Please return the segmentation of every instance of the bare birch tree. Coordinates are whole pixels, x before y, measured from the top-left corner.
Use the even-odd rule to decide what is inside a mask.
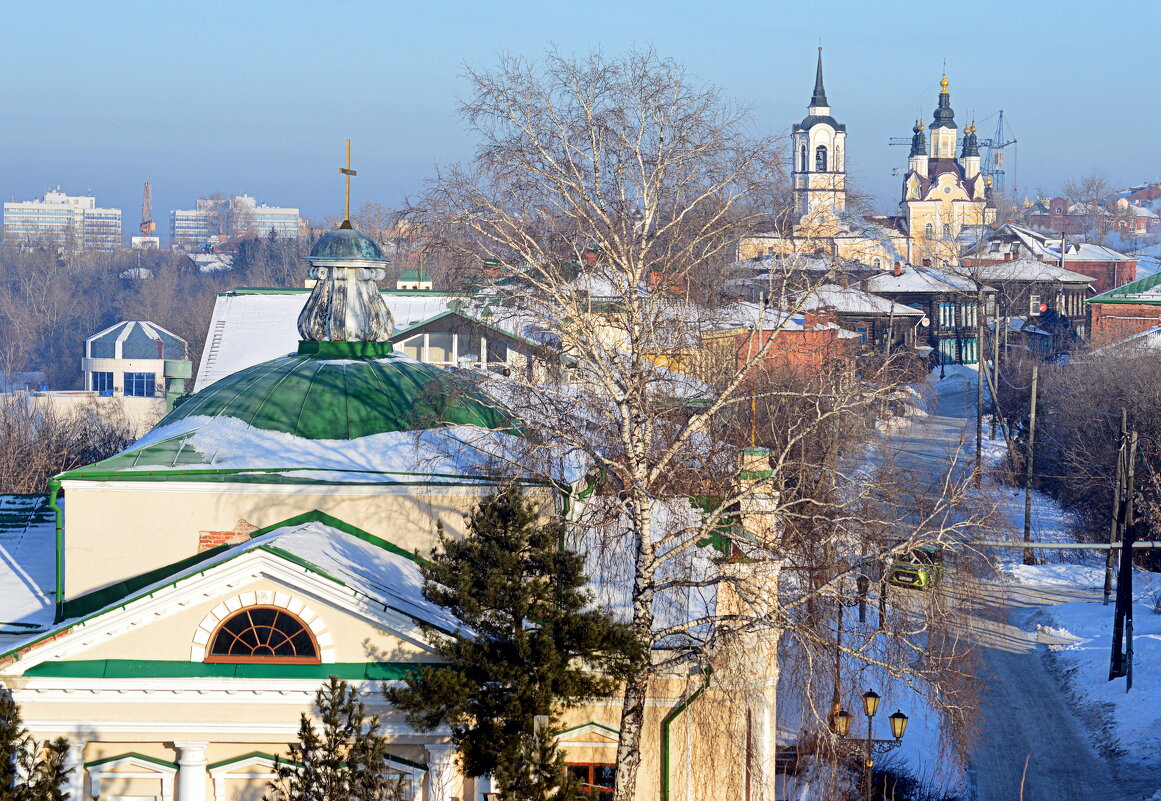
[[[761,722],[758,798],[773,798],[773,723],[780,643],[791,632],[803,655],[828,652],[914,682],[940,679],[928,656],[950,661],[963,648],[932,637],[924,612],[902,604],[897,623],[885,622],[858,641],[837,639],[819,609],[896,555],[922,544],[950,545],[965,538],[978,517],[961,509],[967,490],[961,478],[944,473],[921,504],[901,510],[868,472],[859,472],[848,457],[899,389],[890,359],[873,374],[856,376],[841,362],[834,328],[794,323],[793,309],[718,308],[711,291],[742,236],[767,225],[786,186],[778,141],[746,133],[747,113],[653,52],[572,59],[551,51],[541,65],[506,56],[493,71],[468,71],[473,91],[462,112],[480,142],[473,162],[445,169],[407,215],[430,245],[458,255],[475,302],[511,330],[556,345],[562,363],[548,372],[514,370],[499,392],[534,424],[529,438],[554,458],[564,448],[578,454],[598,475],[573,513],[582,546],[602,565],[611,595],[655,658],[623,687],[615,799],[635,798],[650,685],[695,667],[714,672],[720,692],[736,691]],[[763,682],[746,678],[760,659]]]

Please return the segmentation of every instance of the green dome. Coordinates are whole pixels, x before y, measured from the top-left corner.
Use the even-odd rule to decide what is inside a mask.
[[[282,432],[312,440],[349,440],[386,432],[412,431],[464,424],[518,434],[517,425],[505,408],[466,379],[440,368],[389,353],[388,343],[304,342],[296,353],[247,368],[222,379],[188,398],[158,423],[157,429],[192,416],[234,417],[258,429]]]
[[[349,227],[342,227],[327,233],[316,242],[310,254],[310,259],[343,260],[385,260],[379,245],[374,239],[362,232]]]

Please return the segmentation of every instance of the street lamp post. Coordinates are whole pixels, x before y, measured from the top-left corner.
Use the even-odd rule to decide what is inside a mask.
[[[867,733],[865,741],[845,740],[851,748],[862,752],[864,763],[864,781],[867,801],[871,801],[871,772],[876,754],[883,754],[899,746],[906,729],[908,717],[900,711],[889,716],[893,740],[877,740],[873,738],[873,719],[882,698],[870,688],[862,697],[863,708],[867,719]],[[843,708],[834,717],[834,729],[841,738],[846,738],[849,733],[852,716]]]

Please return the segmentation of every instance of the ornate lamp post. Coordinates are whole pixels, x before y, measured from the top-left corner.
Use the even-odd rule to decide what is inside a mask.
[[[877,740],[873,738],[873,720],[882,698],[872,690],[868,690],[862,697],[863,710],[867,718],[867,734],[864,741],[854,740],[845,740],[849,747],[863,753],[865,771],[864,776],[867,801],[871,801],[871,772],[876,754],[883,754],[899,746],[906,729],[908,717],[900,711],[889,716],[891,731],[894,740]],[[844,740],[849,735],[852,716],[844,708],[834,715],[834,730]]]

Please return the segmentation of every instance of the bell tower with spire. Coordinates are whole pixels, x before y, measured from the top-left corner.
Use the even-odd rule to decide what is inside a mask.
[[[805,119],[793,126],[792,133],[794,168],[792,173],[797,213],[801,224],[816,223],[825,211],[844,211],[846,202],[845,181],[845,126],[833,119],[823,83],[822,48],[819,48],[814,89]]]

